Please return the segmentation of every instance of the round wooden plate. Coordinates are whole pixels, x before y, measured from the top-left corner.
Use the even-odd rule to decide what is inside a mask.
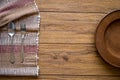
[[[99,53],[105,61],[112,65],[116,67],[119,67],[120,69],[120,10],[116,11],[115,11],[109,14],[105,17],[104,17],[100,23],[99,24],[97,30],[95,40],[96,38],[96,46],[98,50]]]

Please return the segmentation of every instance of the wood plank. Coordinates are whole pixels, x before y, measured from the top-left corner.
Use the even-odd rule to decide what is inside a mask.
[[[41,22],[41,26],[40,39],[40,43],[94,43],[94,35],[98,24],[101,20],[106,14],[98,13],[56,13],[52,12],[50,13],[44,12],[40,14],[42,15]]]
[[[82,23],[78,22],[80,23],[71,23],[73,22],[69,23],[71,22],[65,24],[63,23],[58,23],[60,24],[52,23],[44,23],[46,24],[41,23],[41,31],[69,31],[83,33],[95,33],[97,25],[97,23],[91,23],[89,22],[87,23],[88,22],[84,23],[80,22]]]
[[[55,75],[41,75],[37,78],[33,77],[0,77],[0,79],[5,80],[120,80],[120,77],[118,76],[69,76],[61,75],[63,76]]]
[[[82,34],[78,32],[74,32],[70,31],[66,32],[67,31],[41,31],[40,34],[40,43],[95,43],[94,38],[94,34]]]
[[[120,0],[99,0],[101,1],[97,0],[48,0],[50,1],[46,0],[36,0],[37,3],[41,12],[44,11],[52,11],[56,12],[54,11],[65,12],[94,12],[107,13],[115,10],[119,10],[120,9],[120,5],[118,4],[120,4]]]
[[[114,67],[110,66],[110,65],[103,61],[97,52],[96,48],[95,48],[94,44],[40,44],[40,53],[39,55],[40,59],[39,63],[41,71],[40,70],[40,74],[51,74],[55,75],[57,74],[62,75],[60,74],[69,75],[120,75],[120,71],[119,71],[120,69],[118,69]]]
[[[118,76],[41,76],[40,79],[43,80],[120,80],[120,77]]]
[[[93,33],[94,33],[96,28],[98,24],[105,15],[106,15],[108,14],[100,13],[63,13],[47,12],[41,12],[41,30],[57,31],[78,31],[84,33],[88,32]]]

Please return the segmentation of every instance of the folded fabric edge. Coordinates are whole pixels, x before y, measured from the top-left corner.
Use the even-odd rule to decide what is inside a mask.
[[[36,13],[36,14],[40,14],[39,11],[38,7],[35,1],[36,0],[33,0],[33,2],[25,6],[20,6],[22,7],[15,8],[11,10],[12,9],[8,10],[10,9],[7,10],[7,8],[5,12],[1,12],[0,15],[1,20],[0,21],[0,27],[2,27],[11,21],[13,21],[22,17],[28,15]],[[9,9],[9,6],[8,7]],[[13,15],[13,13],[14,13],[14,14]]]

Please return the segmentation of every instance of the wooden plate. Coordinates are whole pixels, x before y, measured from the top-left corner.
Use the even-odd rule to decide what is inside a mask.
[[[96,46],[98,50],[99,53],[105,61],[112,65],[116,67],[119,67],[120,69],[120,10],[116,11],[115,11],[109,14],[105,17],[104,17],[100,23],[99,24],[97,30],[95,40],[96,38]]]

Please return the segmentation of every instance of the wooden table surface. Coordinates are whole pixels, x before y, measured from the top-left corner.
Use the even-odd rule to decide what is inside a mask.
[[[41,19],[40,38],[40,44],[39,51],[40,49],[39,55],[40,59],[39,60],[40,70],[40,74],[38,78],[32,77],[0,77],[0,80],[120,80],[120,69],[112,67],[101,59],[101,58],[95,47],[95,41],[94,39],[97,26],[101,19],[106,15],[111,12],[115,10],[119,10],[120,8],[120,0],[36,0],[37,3],[39,7],[41,15]]]

